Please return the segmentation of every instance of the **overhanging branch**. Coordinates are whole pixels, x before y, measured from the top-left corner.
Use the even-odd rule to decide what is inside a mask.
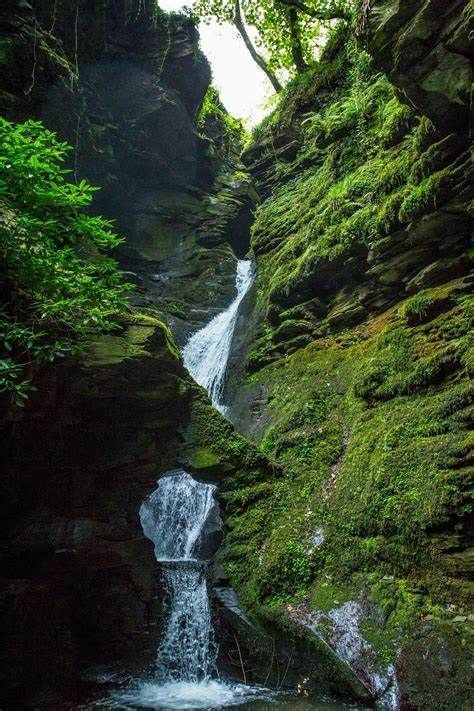
[[[276,92],[279,92],[283,89],[275,74],[270,69],[262,56],[258,53],[251,40],[246,29],[242,16],[240,4],[240,0],[235,0],[234,19],[234,24],[241,36],[249,52],[256,63],[264,72],[270,81]]]

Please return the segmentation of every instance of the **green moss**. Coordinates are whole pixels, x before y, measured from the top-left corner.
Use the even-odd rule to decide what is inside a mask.
[[[405,303],[402,308],[402,313],[407,319],[410,324],[421,323],[426,322],[443,311],[447,310],[452,302],[449,290],[442,289],[427,289],[421,291]]]
[[[326,576],[321,580],[316,581],[311,590],[311,607],[316,610],[327,612],[336,607],[344,603],[353,599],[357,596],[357,591],[352,587],[341,584],[336,584],[328,577]]]
[[[449,170],[441,170],[425,178],[418,184],[407,188],[405,197],[400,207],[399,218],[403,221],[408,221],[430,206],[436,207],[436,198],[442,186],[449,180],[450,174]]]
[[[214,452],[206,448],[200,448],[193,452],[192,456],[190,458],[190,463],[193,468],[198,470],[212,468],[216,466],[221,466],[222,462],[221,458]]]
[[[312,72],[298,79],[294,97],[283,95],[274,113],[254,135],[254,140],[274,164],[268,175],[276,187],[259,208],[253,228],[252,243],[259,260],[259,298],[266,309],[306,299],[308,291],[319,294],[313,278],[316,273],[321,277],[321,294],[333,280],[334,273],[343,273],[347,284],[363,265],[368,252],[386,244],[388,234],[406,226],[421,214],[434,209],[445,201],[450,193],[453,176],[448,168],[437,165],[443,162],[443,148],[433,142],[433,128],[429,121],[415,117],[411,109],[399,101],[385,76],[375,73],[367,55],[347,40],[343,50],[339,43],[336,55],[326,54]],[[266,328],[251,354],[251,370],[260,367],[281,352],[282,333]],[[298,133],[300,145],[295,157],[277,157],[274,150],[284,126]],[[330,76],[331,99],[322,88],[324,81],[317,76],[335,62],[338,66]],[[297,107],[312,105],[298,124]],[[395,269],[388,284],[399,282],[399,274]],[[346,62],[337,64],[342,56]]]
[[[394,660],[394,650],[422,633],[423,616],[430,615],[437,625],[448,619],[445,606],[453,601],[468,610],[474,587],[458,571],[469,557],[450,554],[439,532],[450,532],[459,546],[471,509],[467,480],[473,439],[468,427],[472,412],[472,387],[468,377],[472,361],[472,301],[466,280],[458,280],[395,299],[416,268],[422,233],[419,217],[437,209],[450,195],[452,176],[445,166],[447,147],[436,143],[433,125],[400,102],[386,78],[374,72],[369,56],[348,44],[297,81],[293,97],[284,95],[272,116],[253,135],[261,144],[253,148],[265,166],[264,189],[268,195],[257,211],[251,242],[258,260],[257,311],[266,315],[249,357],[248,392],[266,392],[267,399],[258,435],[262,451],[279,465],[271,477],[226,483],[226,521],[230,527],[222,557],[229,575],[248,607],[257,613],[267,609],[281,615],[294,602],[324,611],[360,597],[380,611],[366,620],[362,630],[383,664]],[[298,139],[283,151],[274,150],[290,137]],[[393,305],[381,314],[376,299]],[[330,78],[327,86],[316,76],[319,69]],[[399,256],[409,268],[400,275]],[[323,537],[316,546],[312,541],[322,531]]]
[[[226,110],[220,99],[219,93],[215,86],[210,85],[205,95],[197,117],[197,126],[198,130],[206,135],[210,126],[218,124],[220,128],[221,138],[223,145],[219,150],[222,150],[223,155],[228,155],[232,153],[237,153],[245,140],[245,129],[242,121],[231,116]],[[210,131],[211,135],[216,133],[215,128]]]
[[[253,375],[252,379],[268,390],[272,425],[263,436],[262,449],[284,466],[285,476],[278,475],[260,489],[257,481],[239,497],[237,484],[229,483],[228,514],[231,527],[224,556],[229,565],[228,571],[250,605],[272,600],[278,602],[309,594],[314,581],[324,581],[327,574],[336,588],[364,572],[378,571],[379,576],[396,573],[400,578],[426,578],[438,596],[449,598],[450,583],[440,593],[439,578],[445,575],[429,541],[429,532],[456,519],[462,523],[470,508],[458,471],[467,447],[466,432],[473,392],[465,377],[458,354],[467,336],[466,299],[451,285],[436,294],[447,309],[428,323],[407,325],[404,306],[379,323],[379,330],[344,344],[319,340]],[[309,537],[320,527],[324,529],[325,543],[312,551]],[[450,342],[446,327],[458,321],[456,343]]]

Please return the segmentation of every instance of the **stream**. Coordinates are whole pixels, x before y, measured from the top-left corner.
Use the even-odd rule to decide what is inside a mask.
[[[195,381],[206,389],[213,405],[217,409],[223,414],[227,414],[227,409],[223,401],[223,394],[226,372],[238,315],[239,306],[252,285],[254,278],[254,271],[251,260],[238,260],[236,274],[236,296],[227,309],[214,317],[208,324],[191,336],[182,352],[184,364]]]
[[[333,711],[344,709],[361,709],[356,705],[348,705],[325,696],[309,699],[293,694],[221,679],[217,665],[218,646],[214,635],[208,585],[209,556],[202,552],[210,549],[206,545],[207,527],[212,516],[219,516],[219,508],[215,496],[217,486],[197,481],[182,468],[165,473],[157,482],[157,487],[143,503],[140,509],[140,520],[144,534],[152,541],[165,589],[165,618],[152,677],[115,679],[117,687],[108,697],[93,704],[96,708],[173,710],[178,709],[225,709],[232,708],[260,710],[280,709]],[[253,283],[254,275],[251,260],[238,260],[236,272],[236,295],[230,305],[190,338],[183,350],[183,360],[193,378],[207,390],[213,405],[222,413],[226,413],[223,395],[226,372],[240,304]]]

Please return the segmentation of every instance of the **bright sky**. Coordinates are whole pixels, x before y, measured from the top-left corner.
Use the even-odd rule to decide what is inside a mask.
[[[266,105],[273,92],[270,83],[264,74],[253,61],[237,31],[230,25],[220,26],[215,23],[208,25],[201,23],[199,29],[201,40],[201,47],[210,62],[212,68],[214,85],[218,88],[222,100],[229,113],[235,117],[247,120],[250,126],[259,122],[268,111]],[[166,11],[177,11],[185,5],[191,5],[191,1],[185,2],[181,0],[159,0],[159,6]]]

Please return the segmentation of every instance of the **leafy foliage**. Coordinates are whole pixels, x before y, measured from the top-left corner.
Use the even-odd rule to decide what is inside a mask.
[[[211,84],[207,90],[197,118],[197,125],[198,129],[206,134],[212,132],[212,124],[218,124],[223,137],[224,148],[227,155],[240,152],[245,135],[245,130],[242,121],[231,116],[226,110],[220,99],[218,90]]]
[[[293,3],[280,0],[242,0],[241,5],[246,22],[254,29],[257,37],[257,43],[267,58],[268,66],[273,70],[284,70],[293,72],[295,68],[294,37],[290,31],[290,13],[297,11],[296,28],[304,62],[308,64],[313,62],[317,39],[323,35],[329,21],[333,18],[350,17],[354,6],[351,0],[310,0],[306,3]],[[205,21],[216,19],[221,23],[233,23],[235,14],[235,0],[196,0],[193,6],[194,11]],[[300,8],[307,8],[303,12]]]
[[[16,403],[21,405],[32,388],[27,374],[32,367],[78,348],[79,339],[114,327],[116,315],[126,307],[125,292],[128,287],[123,283],[115,261],[106,254],[122,240],[113,232],[111,223],[101,217],[91,215],[86,212],[96,189],[83,180],[77,184],[67,181],[64,162],[70,148],[40,123],[32,121],[17,125],[0,118],[0,251],[7,292],[6,302],[0,314],[0,330],[3,342],[0,381],[0,391],[8,392]]]

